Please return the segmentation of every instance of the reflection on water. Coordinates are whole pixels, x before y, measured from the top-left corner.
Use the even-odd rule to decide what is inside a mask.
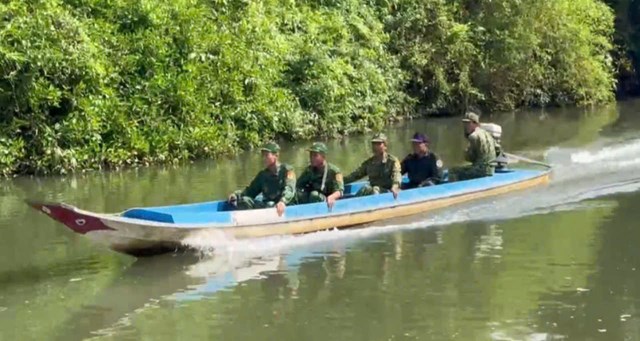
[[[639,339],[638,316],[640,257],[637,252],[640,236],[637,230],[640,177],[634,160],[640,159],[637,136],[640,127],[639,102],[585,112],[546,113],[538,112],[498,115],[491,118],[505,127],[504,143],[514,152],[546,159],[556,166],[553,182],[548,187],[462,205],[364,230],[322,232],[298,237],[283,237],[246,241],[224,241],[211,251],[204,239],[202,255],[170,255],[138,260],[117,254],[69,232],[43,216],[31,213],[21,199],[30,198],[69,202],[91,210],[114,212],[133,206],[180,203],[218,198],[246,183],[260,167],[259,156],[251,152],[227,160],[200,162],[190,166],[140,169],[121,172],[45,178],[20,178],[0,183],[0,339],[137,339],[322,340],[551,340],[555,339],[602,340]],[[462,137],[458,118],[408,122],[389,131],[391,151],[400,157],[409,152],[408,140],[415,130],[427,130],[438,153],[449,165],[461,162]],[[330,141],[331,157],[348,172],[368,154],[369,142],[361,136],[340,142]],[[306,162],[305,143],[284,146],[283,158],[301,168]]]
[[[125,290],[127,286],[134,286],[130,274],[102,292],[105,297],[129,295],[138,299],[138,307],[121,309],[119,320],[92,332],[102,337],[120,339],[144,335],[153,339],[170,339],[169,326],[180,329],[182,337],[197,338],[204,337],[238,339],[387,339],[391,338],[464,339],[529,339],[542,336],[562,335],[558,320],[542,320],[539,313],[549,305],[564,309],[572,303],[549,299],[548,295],[568,295],[575,299],[587,297],[584,290],[591,290],[588,278],[599,275],[594,266],[602,245],[598,243],[602,226],[620,205],[596,205],[593,209],[544,215],[535,220],[524,218],[496,224],[486,223],[460,224],[441,229],[414,230],[383,235],[373,240],[354,240],[346,246],[323,242],[285,249],[277,246],[272,254],[250,255],[241,253],[208,256],[177,271],[155,269],[143,277],[148,281],[163,281],[155,272],[167,275],[168,283],[152,286],[165,289],[166,293]],[[106,304],[107,310],[115,311],[118,304]],[[85,307],[78,314],[85,316]]]

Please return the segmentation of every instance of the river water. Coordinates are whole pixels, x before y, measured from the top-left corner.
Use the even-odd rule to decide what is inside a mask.
[[[250,241],[192,240],[202,251],[193,255],[167,255],[137,260],[111,251],[67,230],[23,203],[25,198],[67,202],[92,211],[115,212],[131,207],[193,202],[222,197],[247,183],[260,168],[260,156],[254,151],[229,159],[197,162],[189,165],[56,177],[24,177],[0,181],[0,340],[76,340],[80,339],[131,340],[221,339],[226,340],[640,340],[640,189],[640,102],[632,101],[586,111],[572,109],[496,114],[489,119],[504,126],[503,145],[511,152],[554,164],[553,180],[548,186],[439,210],[428,215],[412,217],[380,228],[323,232],[297,237],[278,237]],[[459,117],[404,122],[388,129],[391,153],[401,157],[410,151],[409,137],[417,130],[428,132],[434,148],[448,166],[461,163],[464,144]],[[348,172],[369,154],[369,144],[365,136],[329,142],[331,160]],[[282,159],[300,168],[306,163],[308,142],[283,146]]]

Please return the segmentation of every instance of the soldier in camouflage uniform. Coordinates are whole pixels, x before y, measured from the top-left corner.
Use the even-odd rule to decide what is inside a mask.
[[[261,170],[244,190],[234,192],[229,198],[229,202],[232,206],[242,210],[258,208],[272,207],[276,207],[278,215],[282,215],[286,206],[295,203],[295,190],[296,178],[294,170],[291,166],[278,161],[280,147],[275,143],[271,142],[264,145],[261,149],[265,169]],[[262,193],[262,200],[257,200],[256,197]]]
[[[316,142],[308,150],[310,153],[310,164],[304,171],[298,179],[296,184],[297,192],[298,202],[303,204],[308,203],[322,202],[326,201],[329,208],[332,208],[336,200],[341,197],[344,191],[344,185],[342,173],[338,167],[326,161],[327,148],[325,144],[320,142]]]
[[[479,116],[472,112],[468,112],[463,120],[465,131],[469,144],[465,152],[465,158],[471,165],[460,167],[455,167],[449,171],[449,181],[466,180],[494,175],[494,161],[496,157],[495,144],[494,138],[486,131],[480,128]]]
[[[369,178],[369,184],[362,187],[356,194],[356,196],[363,196],[382,193],[392,192],[395,198],[397,197],[402,179],[400,161],[394,156],[387,153],[387,137],[383,134],[378,134],[371,140],[374,155],[370,158],[366,160],[354,171],[345,178],[345,183],[354,182],[366,176]]]

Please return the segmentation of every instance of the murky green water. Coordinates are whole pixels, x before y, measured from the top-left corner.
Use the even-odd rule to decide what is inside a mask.
[[[0,340],[86,339],[327,340],[640,340],[640,251],[640,205],[640,102],[630,102],[586,112],[569,110],[498,115],[491,120],[504,125],[504,144],[514,153],[550,160],[557,168],[550,186],[483,202],[465,204],[380,229],[324,232],[305,236],[232,243],[202,256],[169,255],[139,260],[111,252],[30,209],[21,201],[26,198],[68,202],[89,210],[112,212],[135,206],[159,205],[207,200],[220,197],[248,182],[261,165],[257,153],[248,153],[232,159],[206,162],[175,168],[154,168],[70,177],[20,178],[0,183]],[[401,157],[410,151],[409,139],[415,130],[425,130],[432,138],[436,150],[449,166],[461,162],[464,143],[458,118],[407,122],[389,130],[391,152]],[[369,142],[360,136],[342,142],[330,141],[333,161],[349,172],[368,154]],[[301,168],[306,163],[305,143],[284,147],[283,159]]]

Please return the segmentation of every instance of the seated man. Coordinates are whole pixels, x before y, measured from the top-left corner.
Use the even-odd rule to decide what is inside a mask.
[[[495,145],[495,139],[487,132],[479,127],[479,116],[472,112],[468,112],[463,120],[465,133],[469,142],[468,146],[465,153],[465,158],[471,165],[460,167],[455,167],[449,171],[449,181],[466,180],[494,175],[494,160],[496,156]]]
[[[408,189],[435,185],[441,182],[442,178],[442,170],[443,164],[436,154],[430,151],[430,141],[427,136],[421,133],[415,133],[412,139],[413,152],[404,158],[401,164],[401,174],[408,174],[409,183],[402,183],[402,189]]]
[[[387,153],[387,137],[383,134],[378,134],[371,140],[373,152],[373,156],[366,160],[354,171],[345,178],[345,183],[354,182],[366,176],[369,178],[369,184],[360,189],[355,196],[362,196],[383,193],[392,192],[395,199],[399,191],[402,178],[400,162],[396,157]]]
[[[309,203],[322,202],[326,201],[328,207],[331,209],[337,199],[341,197],[344,191],[344,185],[342,173],[338,167],[326,161],[327,148],[325,144],[320,142],[316,142],[308,150],[310,153],[310,164],[304,171],[298,179],[296,184],[298,203]]]
[[[229,196],[228,203],[240,210],[270,207],[276,206],[278,215],[282,215],[286,206],[294,202],[296,177],[292,167],[278,161],[280,147],[275,143],[271,142],[264,145],[261,149],[263,161],[265,168],[258,173],[249,185],[244,190],[235,192]],[[262,200],[256,200],[256,197],[262,192]]]

